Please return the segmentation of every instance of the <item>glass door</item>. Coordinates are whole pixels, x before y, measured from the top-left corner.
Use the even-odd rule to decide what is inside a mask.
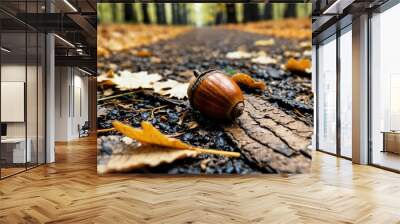
[[[336,154],[336,116],[336,78],[337,74],[336,67],[336,51],[337,53],[336,44],[336,36],[334,35],[323,43],[318,48],[318,95],[317,93],[318,101],[318,140],[318,149],[329,153]]]
[[[46,42],[45,35],[28,24],[22,21],[28,21],[27,16],[45,12],[44,5],[45,1],[0,1],[0,38],[0,96],[0,112],[1,133],[0,156],[0,177],[1,179],[37,166],[44,163],[46,158],[45,151],[45,61],[46,57],[45,46]],[[31,18],[38,18],[36,15]]]
[[[0,146],[1,156],[1,176],[2,178],[24,171],[27,167],[27,163],[31,161],[32,152],[29,147],[27,139],[26,94],[27,94],[27,56],[27,40],[26,25],[12,17],[12,15],[3,12],[0,12],[1,24],[1,58],[0,62],[1,66],[1,75],[0,79],[1,83],[1,104],[0,108],[1,112],[1,142]],[[26,7],[26,2],[20,2],[15,6],[17,11],[23,11]]]

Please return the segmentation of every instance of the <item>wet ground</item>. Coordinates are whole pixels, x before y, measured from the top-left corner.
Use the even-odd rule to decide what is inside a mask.
[[[139,57],[126,53],[119,53],[107,58],[99,58],[97,62],[104,63],[105,67],[97,69],[99,74],[112,69],[116,72],[127,68],[133,72],[146,71],[150,73],[158,73],[167,79],[172,79],[182,82],[188,82],[192,77],[192,70],[204,71],[211,69],[221,70],[228,74],[239,72],[246,73],[257,79],[263,80],[267,85],[267,90],[263,92],[253,92],[252,94],[264,95],[267,100],[297,119],[312,126],[312,118],[313,98],[311,90],[311,75],[304,74],[296,75],[282,69],[282,65],[296,52],[300,58],[304,58],[304,50],[298,40],[283,40],[275,39],[275,44],[271,46],[255,46],[255,41],[269,39],[267,36],[233,30],[229,30],[218,28],[202,28],[193,30],[174,39],[160,42],[144,47],[152,53],[152,57]],[[181,100],[158,96],[149,91],[136,91],[114,99],[98,101],[98,129],[112,128],[111,121],[116,120],[125,121],[136,127],[140,127],[140,122],[145,120],[150,122],[163,133],[173,136],[193,145],[207,148],[222,149],[228,151],[241,151],[229,139],[217,123],[206,118],[196,111],[191,109],[187,100]],[[242,157],[235,159],[212,155],[201,155],[197,158],[183,160],[155,168],[140,171],[140,172],[179,173],[191,174],[200,173],[241,173],[274,172],[270,170],[261,170]],[[278,63],[266,65],[253,63],[248,59],[227,59],[226,53],[239,50],[249,52],[265,51],[267,55],[278,60]],[[99,134],[99,153],[100,163],[105,162],[109,156],[119,147],[119,141],[114,141],[110,135],[118,135],[118,133],[111,131]],[[99,86],[99,98],[103,97],[103,89]],[[116,95],[121,93],[114,89]],[[306,58],[311,58],[307,53]]]

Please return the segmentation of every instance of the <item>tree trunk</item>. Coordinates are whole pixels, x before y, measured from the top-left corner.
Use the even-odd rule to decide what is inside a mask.
[[[172,23],[175,24],[179,24],[179,8],[178,3],[172,3]]]
[[[272,4],[270,3],[266,3],[264,8],[263,19],[269,20],[272,19]]]
[[[163,3],[156,3],[156,7],[157,23],[160,24],[166,24],[166,21],[165,8]]]
[[[258,5],[255,3],[248,3],[244,4],[244,17],[243,22],[248,22],[257,21],[259,20],[259,16]]]
[[[180,14],[181,24],[187,24],[187,7],[185,3],[184,3],[180,5]]]
[[[135,23],[137,22],[137,18],[133,8],[133,5],[130,3],[126,3],[124,6],[124,18],[125,22],[131,22]]]
[[[292,4],[291,3],[287,4],[287,5],[284,15],[285,18],[294,17],[298,16],[297,15],[296,10],[296,4]]]
[[[143,22],[145,24],[150,24],[150,19],[148,11],[148,7],[147,3],[142,3],[141,6],[142,6]]]
[[[115,4],[111,4],[112,19],[113,22],[117,22],[117,12],[116,5]]]
[[[227,20],[227,23],[237,23],[236,12],[235,4],[233,3],[226,3]]]

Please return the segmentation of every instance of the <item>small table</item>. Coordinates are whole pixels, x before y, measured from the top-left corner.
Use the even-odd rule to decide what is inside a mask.
[[[1,139],[2,151],[2,157],[6,159],[7,162],[16,164],[19,163],[31,162],[31,145],[32,143],[30,138],[24,139],[26,138],[4,138],[6,139]],[[28,143],[26,149],[26,155],[25,152],[25,146],[26,142]],[[3,156],[3,152],[5,152],[6,156]],[[11,159],[11,155],[9,154],[12,154],[12,162]]]
[[[383,133],[383,151],[381,152],[390,152],[398,154],[400,154],[400,131],[384,131],[380,133]]]

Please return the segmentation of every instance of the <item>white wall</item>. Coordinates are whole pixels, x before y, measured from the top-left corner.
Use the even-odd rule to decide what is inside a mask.
[[[70,67],[56,67],[55,75],[56,73],[55,110],[55,123],[56,127],[55,138],[56,141],[67,141],[79,138],[78,125],[83,125],[88,119],[88,78],[81,72],[78,69]]]

